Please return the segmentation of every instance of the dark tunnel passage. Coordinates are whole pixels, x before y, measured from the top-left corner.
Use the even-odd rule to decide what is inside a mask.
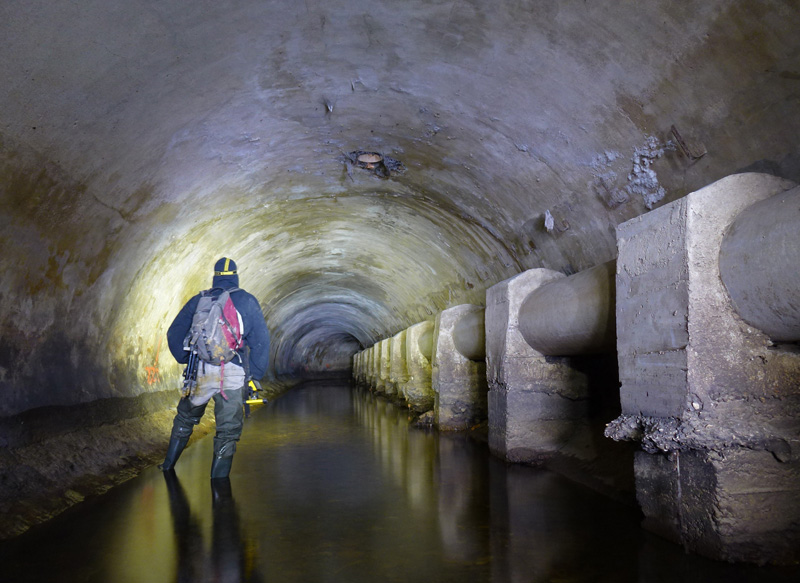
[[[749,171],[800,183],[798,92],[800,76],[800,5],[796,0],[712,1],[689,5],[674,2],[417,0],[403,2],[203,0],[168,2],[106,0],[72,3],[8,0],[0,6],[0,346],[0,510],[5,514],[0,537],[10,538],[158,462],[168,437],[182,371],[166,349],[165,330],[186,300],[210,284],[214,262],[222,256],[236,258],[242,286],[259,300],[272,337],[266,392],[274,399],[304,379],[349,377],[357,354],[461,304],[487,307],[487,290],[534,268],[567,277],[617,259],[619,225],[656,212],[721,179]],[[619,408],[618,387],[611,387],[591,425],[601,432]],[[767,453],[796,462],[797,435],[788,440],[789,454],[759,434]],[[769,352],[795,368],[793,339]],[[617,369],[614,348],[596,357],[599,370]],[[196,435],[213,432],[213,419],[206,417]],[[798,410],[795,392],[780,406]],[[796,420],[779,426],[782,436],[795,430]]]

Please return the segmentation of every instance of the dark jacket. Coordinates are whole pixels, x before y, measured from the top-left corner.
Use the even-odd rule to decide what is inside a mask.
[[[252,294],[240,289],[230,294],[231,300],[242,318],[244,329],[244,337],[245,345],[250,347],[249,368],[251,377],[255,379],[262,379],[266,373],[269,362],[269,352],[270,336],[259,302]],[[184,340],[190,330],[194,314],[201,295],[197,294],[184,305],[170,326],[167,333],[168,345],[171,353],[178,363],[185,365],[188,361],[188,352],[183,349]],[[215,276],[212,281],[212,289],[230,289],[238,286],[238,275],[230,276]],[[243,355],[245,350],[239,351]]]

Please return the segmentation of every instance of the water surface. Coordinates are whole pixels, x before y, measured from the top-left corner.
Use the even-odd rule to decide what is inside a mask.
[[[639,511],[610,500],[550,472],[506,464],[490,456],[485,445],[459,435],[442,435],[408,426],[407,412],[345,384],[307,384],[254,411],[247,421],[230,480],[213,486],[208,478],[213,447],[209,437],[186,449],[170,479],[154,468],[101,497],[86,502],[12,542],[0,546],[0,580],[121,583],[189,581],[370,582],[609,582],[796,583],[800,578],[798,569],[767,569],[714,562],[686,554],[677,546],[641,531]]]

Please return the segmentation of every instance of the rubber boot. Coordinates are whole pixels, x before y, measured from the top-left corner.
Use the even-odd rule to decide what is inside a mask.
[[[189,437],[183,437],[177,438],[173,437],[170,440],[164,462],[157,467],[163,471],[168,471],[173,469],[179,457],[189,441]]]
[[[211,479],[228,478],[232,464],[233,456],[221,457],[215,456],[213,459],[211,469]]]

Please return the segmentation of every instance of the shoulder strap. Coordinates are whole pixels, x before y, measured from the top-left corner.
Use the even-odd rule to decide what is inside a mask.
[[[200,292],[200,296],[217,298],[226,292],[230,294],[237,291],[241,291],[241,288],[235,287],[231,288],[227,288],[215,287]],[[218,292],[216,294],[213,292]]]

